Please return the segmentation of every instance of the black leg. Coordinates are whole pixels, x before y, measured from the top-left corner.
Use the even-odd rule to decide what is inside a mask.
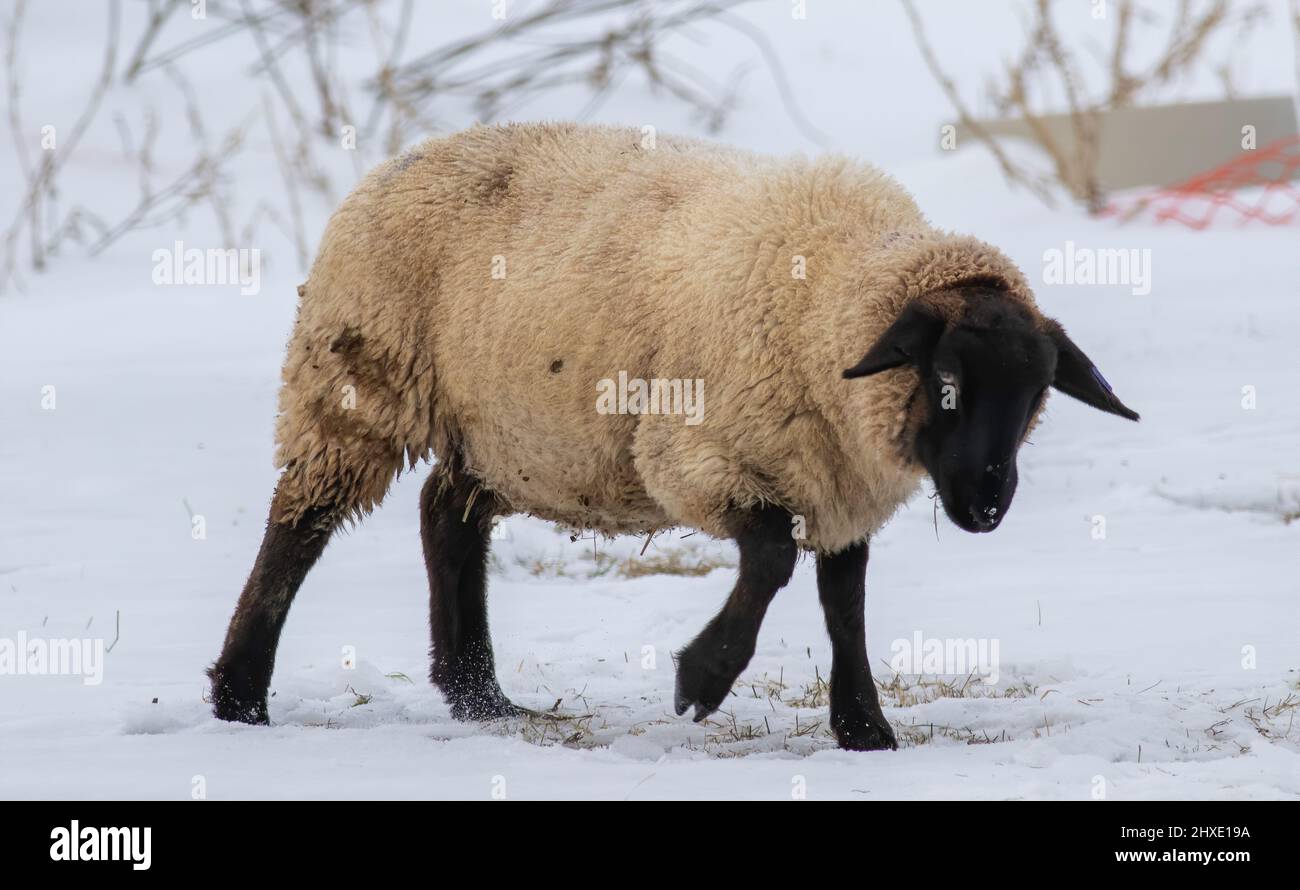
[[[850,750],[896,749],[897,745],[892,729],[881,711],[877,691],[870,672],[865,642],[864,610],[865,606],[865,575],[868,558],[868,543],[860,542],[838,553],[819,556],[817,560],[818,591],[832,645],[832,665],[830,683],[830,714],[832,728],[841,747]]]
[[[211,681],[211,699],[215,716],[225,720],[264,724],[268,722],[267,697],[279,638],[291,604],[307,573],[319,557],[338,523],[338,512],[328,508],[310,508],[294,525],[279,521],[281,495],[277,494],[272,504],[271,515],[255,564],[243,590],[229,627],[220,657],[207,673]]]
[[[767,507],[735,516],[732,532],[740,551],[740,564],[737,582],[723,608],[694,640],[678,654],[675,701],[676,713],[681,715],[694,705],[694,720],[698,723],[718,708],[753,655],[761,622],[772,597],[790,580],[797,557],[797,546],[793,537],[790,513],[778,508]]]
[[[441,689],[456,720],[484,720],[524,713],[504,696],[497,682],[486,607],[486,573],[492,518],[499,505],[494,497],[459,469],[457,461],[437,469],[424,486],[421,497],[421,535],[430,584],[431,680]]]

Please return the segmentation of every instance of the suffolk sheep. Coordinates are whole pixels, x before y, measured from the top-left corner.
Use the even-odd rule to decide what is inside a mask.
[[[720,611],[678,655],[674,709],[699,721],[718,708],[751,658],[766,607],[791,576],[801,550],[811,552],[832,649],[830,724],[842,748],[867,750],[897,747],[873,685],[865,646],[864,589],[869,539],[929,476],[951,521],[969,532],[989,532],[1004,519],[1016,488],[1016,454],[1052,387],[1104,411],[1136,420],[1058,323],[1041,315],[1021,272],[996,248],[931,228],[904,189],[878,170],[844,159],[770,159],[702,142],[621,129],[550,124],[480,127],[420,145],[372,171],[333,215],[304,286],[283,370],[276,433],[279,476],[260,550],[210,675],[213,712],[222,719],[264,724],[275,651],[293,596],[335,529],[374,510],[404,466],[437,458],[420,500],[422,540],[431,593],[431,675],[458,720],[482,720],[518,714],[497,683],[484,594],[494,518],[521,512],[608,536],[687,526],[737,543],[739,579]],[[610,381],[675,381],[694,388],[695,412],[647,411],[643,399],[609,399]]]

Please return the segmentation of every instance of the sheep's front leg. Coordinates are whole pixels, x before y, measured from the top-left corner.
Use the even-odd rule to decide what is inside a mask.
[[[832,728],[841,747],[850,750],[896,749],[897,745],[891,726],[881,710],[877,691],[870,672],[865,642],[865,573],[868,560],[868,543],[860,542],[838,553],[819,556],[817,560],[818,591],[832,645],[832,665],[830,681],[830,716]]]
[[[675,701],[676,713],[681,715],[694,705],[694,720],[698,723],[718,708],[753,655],[761,622],[772,598],[791,578],[797,555],[790,514],[778,508],[768,507],[735,515],[732,532],[740,551],[739,575],[735,586],[723,608],[688,646],[678,653]]]

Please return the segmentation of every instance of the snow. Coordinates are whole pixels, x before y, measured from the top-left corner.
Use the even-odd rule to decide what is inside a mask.
[[[768,6],[751,14],[786,60],[791,84],[836,149],[881,162],[907,186],[936,223],[998,243],[1027,271],[1045,311],[1060,319],[1143,421],[1133,425],[1055,395],[1046,420],[1021,453],[1017,501],[995,535],[964,535],[918,495],[873,542],[868,577],[868,648],[902,747],[895,753],[840,752],[825,731],[829,653],[809,560],[774,601],[737,692],[705,726],[672,716],[673,652],[697,634],[730,590],[733,547],[677,530],[652,540],[571,541],[566,531],[514,516],[495,543],[489,596],[500,683],[515,702],[559,717],[481,725],[454,723],[427,676],[427,591],[415,513],[425,466],[399,480],[380,511],[332,543],[297,597],[278,654],[269,728],[225,724],[209,716],[204,678],[258,545],[275,474],[270,458],[278,369],[302,277],[287,241],[267,231],[260,294],[240,295],[238,286],[154,287],[151,252],[176,240],[216,246],[220,233],[204,214],[129,237],[95,259],[70,249],[22,291],[0,294],[0,638],[115,638],[98,686],[74,676],[0,676],[0,798],[190,798],[198,780],[211,798],[920,798],[1300,798],[1300,650],[1300,522],[1300,398],[1300,260],[1296,229],[1223,224],[1202,233],[1167,225],[1091,221],[1006,189],[992,161],[976,149],[941,156],[932,137],[947,111],[902,35],[882,54],[860,53],[853,36],[866,27],[903,27],[899,14],[859,25],[863,12],[817,7],[796,29]],[[894,641],[923,638],[997,641],[1000,677],[992,688],[960,676],[895,679],[887,667]],[[1076,246],[1150,249],[1152,289],[1043,283],[1044,251]],[[78,77],[90,82],[99,34],[90,22],[63,33],[56,59],[60,77],[29,77],[35,122],[75,113]],[[751,74],[734,123],[718,138],[764,150],[816,150],[773,104],[773,88]],[[89,160],[67,190],[130,200],[134,187],[110,127],[87,138]],[[693,122],[631,82],[600,108],[599,118],[691,132]],[[241,163],[233,191],[248,202],[281,189],[270,146],[260,140]],[[622,561],[670,557],[716,567],[700,576],[620,573]],[[917,85],[877,99],[852,85],[891,66]],[[216,74],[195,80],[218,116],[238,106]],[[904,122],[878,139],[846,101]],[[558,95],[527,109],[527,117],[566,116],[583,104]],[[176,122],[163,166],[185,169],[183,127]],[[162,87],[143,84],[114,99],[130,110]],[[58,16],[43,3],[31,27],[51,38]],[[2,194],[18,194],[17,167],[6,158]],[[310,206],[314,237],[330,208]],[[341,188],[352,174],[348,157],[334,170]],[[207,536],[194,539],[191,513],[202,516]],[[45,386],[55,386],[55,410],[41,407]],[[458,3],[453,23],[481,14]]]

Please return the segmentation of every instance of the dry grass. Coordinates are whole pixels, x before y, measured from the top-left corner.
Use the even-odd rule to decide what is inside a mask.
[[[1027,698],[1037,692],[1037,687],[1027,682],[1003,688],[989,686],[975,681],[973,672],[965,677],[949,679],[941,677],[926,678],[923,674],[913,678],[896,672],[887,683],[876,682],[883,696],[896,707],[910,707],[943,699],[984,699],[988,698],[1017,699]]]
[[[586,688],[552,689],[543,678],[536,691],[554,702],[549,708],[528,711],[518,717],[483,722],[483,731],[541,747],[556,746],[579,750],[606,749],[623,739],[643,737],[663,750],[686,750],[724,759],[778,751],[801,756],[835,748],[836,742],[829,723],[829,680],[814,663],[813,677],[787,682],[784,669],[737,682],[724,706],[699,724],[671,714],[667,705],[656,705],[654,697],[643,697],[643,705],[617,703],[604,706],[592,701]],[[1037,689],[1029,683],[993,688],[974,681],[973,676],[955,678],[890,674],[885,681],[876,680],[882,706],[889,709],[906,709],[944,699],[1027,699],[1037,695]],[[989,744],[1015,740],[1011,732],[919,720],[913,711],[891,721],[900,749],[936,743]],[[1258,707],[1256,702],[1237,703],[1262,735],[1285,739],[1300,701],[1300,694],[1292,694],[1282,701]],[[345,703],[328,708],[320,722],[309,720],[303,725],[336,728],[344,711],[373,704],[376,697],[347,685]],[[384,675],[393,682],[411,684],[411,678],[399,671]],[[1217,747],[1212,738],[1208,743],[1188,739],[1200,749]],[[1055,730],[1045,724],[1032,735]]]
[[[597,738],[596,731],[608,729],[608,724],[600,717],[586,709],[580,713],[564,713],[559,710],[564,699],[559,699],[548,711],[526,711],[521,717],[494,721],[489,724],[497,734],[504,736],[516,736],[528,743],[543,747],[558,746],[579,749],[589,749],[606,746]]]
[[[554,578],[594,578],[612,575],[625,578],[635,578],[653,575],[668,575],[698,577],[706,575],[718,568],[735,568],[735,562],[720,554],[707,552],[696,545],[688,544],[658,553],[620,557],[608,552],[584,553],[576,560],[563,557],[516,557],[515,562],[535,577]]]
[[[1272,742],[1289,742],[1293,744],[1300,742],[1300,738],[1294,734],[1296,717],[1300,709],[1300,695],[1294,692],[1289,692],[1284,698],[1271,702],[1267,698],[1237,702],[1223,711],[1225,715],[1241,707],[1241,715],[1259,735]],[[1211,727],[1208,733],[1216,727]]]
[[[618,563],[615,567],[615,572],[624,577],[632,578],[659,574],[689,576],[703,576],[719,568],[733,568],[735,563],[720,556],[701,554],[687,548],[678,548],[663,554],[630,557]]]
[[[1275,504],[1261,497],[1254,500],[1240,499],[1234,501],[1226,498],[1218,500],[1206,495],[1181,495],[1156,488],[1154,492],[1156,496],[1176,505],[1201,510],[1208,510],[1236,514],[1248,514],[1279,519],[1285,526],[1300,519],[1300,508],[1291,503],[1292,499],[1284,499],[1280,493]]]
[[[634,722],[624,730],[600,717],[581,693],[569,696],[580,710],[572,714],[562,712],[563,696],[549,710],[498,723],[495,731],[541,746],[557,745],[582,749],[605,747],[624,734],[638,738],[661,726],[688,730],[686,739],[666,739],[665,744],[722,758],[740,757],[761,751],[781,750],[803,755],[834,747],[835,741],[828,723],[829,683],[816,666],[812,680],[787,684],[783,671],[774,676],[766,674],[735,684],[732,697],[765,701],[769,712],[761,717],[742,716],[735,707],[725,706],[698,725],[703,737],[695,735],[693,725],[671,715]],[[984,698],[1023,699],[1034,695],[1037,689],[1028,683],[997,689],[973,682],[973,678],[913,677],[895,674],[885,683],[877,683],[884,706],[903,708],[947,698],[968,699]],[[966,744],[989,744],[1014,740],[1007,730],[996,733],[970,727],[895,720],[893,725],[900,747],[912,747],[942,740]]]
[[[721,710],[703,723],[708,729],[703,750],[762,738],[778,733],[783,734],[782,749],[793,750],[792,741],[802,739],[817,739],[828,745],[835,740],[823,713],[829,706],[829,682],[815,667],[813,680],[794,685],[786,684],[782,673],[776,677],[768,675],[738,683],[732,693],[738,696],[767,699],[774,715],[785,718],[774,729],[772,720],[766,717],[760,722],[740,722],[731,711]],[[1034,694],[1037,688],[1027,683],[1000,689],[992,688],[973,682],[973,676],[951,679],[895,674],[886,683],[876,682],[884,707],[906,708],[945,698],[969,699],[984,698],[1022,699]],[[911,723],[895,720],[892,724],[900,747],[914,747],[943,739],[968,744],[989,744],[1013,740],[1007,730],[991,735],[985,730],[934,723]],[[741,750],[711,750],[718,756],[739,756],[748,752]],[[777,706],[793,711],[793,726],[786,723],[790,715],[781,713]],[[822,712],[802,717],[804,711]]]

